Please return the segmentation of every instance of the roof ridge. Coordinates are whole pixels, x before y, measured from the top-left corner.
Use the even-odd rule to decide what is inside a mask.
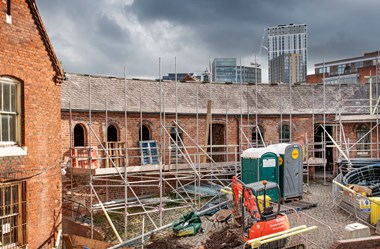
[[[52,45],[48,36],[41,17],[39,13],[38,9],[34,0],[27,0],[28,5],[34,18],[34,20],[39,31],[44,44],[46,48],[53,66],[55,73],[56,73],[53,79],[55,83],[59,85],[63,83],[64,77],[64,73],[61,66],[60,62],[57,57],[55,53]]]

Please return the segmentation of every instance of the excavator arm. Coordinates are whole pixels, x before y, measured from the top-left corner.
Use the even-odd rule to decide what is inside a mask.
[[[256,200],[254,195],[253,195],[251,190],[247,188],[243,188],[243,186],[240,181],[235,177],[237,176],[233,176],[232,183],[232,189],[234,205],[234,215],[237,216],[239,215],[239,209],[240,197],[243,193],[244,198],[242,199],[244,200],[243,204],[251,216],[251,217],[256,219],[259,220],[260,218],[257,205],[256,204]]]

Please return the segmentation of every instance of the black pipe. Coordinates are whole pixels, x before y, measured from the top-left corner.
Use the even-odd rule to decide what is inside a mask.
[[[369,187],[372,191],[372,196],[380,196],[380,164],[375,164],[373,165],[369,165],[362,167],[358,168],[347,173],[343,178],[343,184],[347,185],[350,184],[354,184]]]
[[[10,17],[11,13],[11,0],[7,0],[7,15],[9,15]]]

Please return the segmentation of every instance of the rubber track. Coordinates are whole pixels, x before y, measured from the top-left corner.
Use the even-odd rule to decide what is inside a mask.
[[[285,249],[306,249],[306,245],[304,244],[300,244],[292,246],[288,247],[285,247]]]

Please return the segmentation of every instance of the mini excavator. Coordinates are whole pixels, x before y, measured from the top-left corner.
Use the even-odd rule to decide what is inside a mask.
[[[290,229],[290,224],[286,215],[281,213],[280,212],[280,198],[278,198],[276,210],[274,210],[274,205],[270,203],[270,197],[268,196],[268,192],[274,193],[273,192],[277,191],[277,196],[280,197],[280,190],[277,183],[264,181],[247,184],[243,184],[235,175],[232,180],[232,191],[234,206],[234,211],[235,223],[236,223],[243,228],[244,240],[247,241],[261,237],[285,231]],[[281,239],[281,240],[270,242],[269,248],[283,248],[287,243],[288,239]]]

